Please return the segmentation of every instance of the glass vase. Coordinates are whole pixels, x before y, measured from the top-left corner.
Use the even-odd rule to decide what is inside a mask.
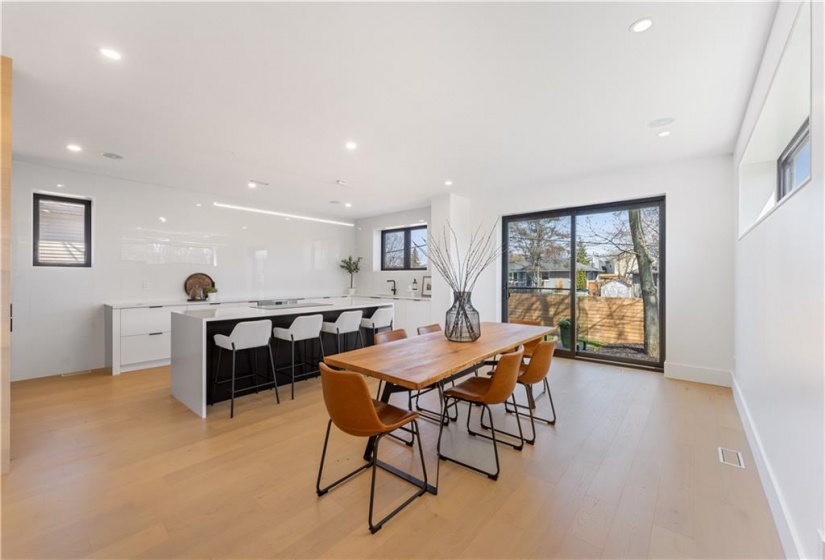
[[[452,307],[446,312],[445,327],[445,335],[448,340],[456,342],[472,342],[478,339],[481,335],[480,326],[480,319],[478,311],[473,306],[471,300],[471,292],[454,292],[454,299]]]

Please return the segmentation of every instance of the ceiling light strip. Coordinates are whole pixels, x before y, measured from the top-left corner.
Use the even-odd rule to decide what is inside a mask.
[[[354,227],[354,223],[343,222],[312,217],[285,213],[255,208],[232,205],[216,202],[212,202],[215,207],[237,210],[275,216],[289,218],[293,218],[303,220],[350,227]]]

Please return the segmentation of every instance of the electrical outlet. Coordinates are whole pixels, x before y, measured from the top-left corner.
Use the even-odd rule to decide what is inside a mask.
[[[142,285],[142,290],[146,291],[151,289],[151,283],[149,282],[143,282]]]

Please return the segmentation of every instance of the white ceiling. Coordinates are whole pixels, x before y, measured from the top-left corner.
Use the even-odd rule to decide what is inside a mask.
[[[429,197],[445,192],[444,180],[454,180],[453,191],[463,193],[540,186],[568,177],[687,158],[731,152],[776,7],[774,3],[331,4],[101,3],[2,3],[2,53],[14,59],[14,155],[20,159],[116,177],[233,197],[264,208],[352,218],[426,205]],[[647,122],[665,116],[676,118],[670,138],[658,138]],[[654,17],[654,28],[640,35],[628,32],[628,25],[643,16]],[[102,45],[122,51],[124,59],[115,63],[98,54]],[[252,191],[245,186],[250,177],[271,184]],[[123,154],[127,159],[115,162],[98,155],[105,151]],[[85,147],[79,155],[64,149],[72,141]],[[328,204],[329,199],[352,202],[352,209]],[[359,142],[353,153],[343,147],[347,139]]]

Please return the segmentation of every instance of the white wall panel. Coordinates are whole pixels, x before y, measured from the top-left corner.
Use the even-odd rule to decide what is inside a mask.
[[[811,182],[786,199],[735,244],[735,381],[737,402],[749,435],[787,557],[821,558],[825,553],[820,533],[825,525],[825,355],[822,344],[825,339],[825,186],[825,43],[825,4],[812,2],[811,136],[812,140]],[[760,112],[777,71],[799,4],[782,2],[779,9],[737,144],[736,162],[743,153],[753,130],[760,126]],[[799,93],[807,94],[803,79]],[[743,222],[739,229],[743,232],[750,223]]]
[[[220,297],[262,298],[343,294],[346,283],[337,261],[354,252],[355,228],[250,213],[212,207],[215,198],[188,191],[63,170],[16,160],[13,181],[13,278],[14,330],[12,337],[12,379],[22,379],[105,367],[103,302],[174,300],[185,298],[182,287],[185,277],[194,272],[206,272],[217,282]],[[93,200],[94,247],[92,269],[32,267],[32,192],[43,191],[88,197]]]
[[[719,156],[680,162],[658,167],[631,170],[573,180],[563,183],[521,190],[516,195],[504,189],[501,195],[471,198],[473,220],[491,223],[497,216],[634,199],[664,194],[666,198],[666,356],[665,373],[676,377],[708,381],[729,386],[733,362],[733,247],[735,216],[734,180],[731,156]],[[484,320],[499,320],[501,311],[501,263],[485,272],[473,293],[473,302]]]

